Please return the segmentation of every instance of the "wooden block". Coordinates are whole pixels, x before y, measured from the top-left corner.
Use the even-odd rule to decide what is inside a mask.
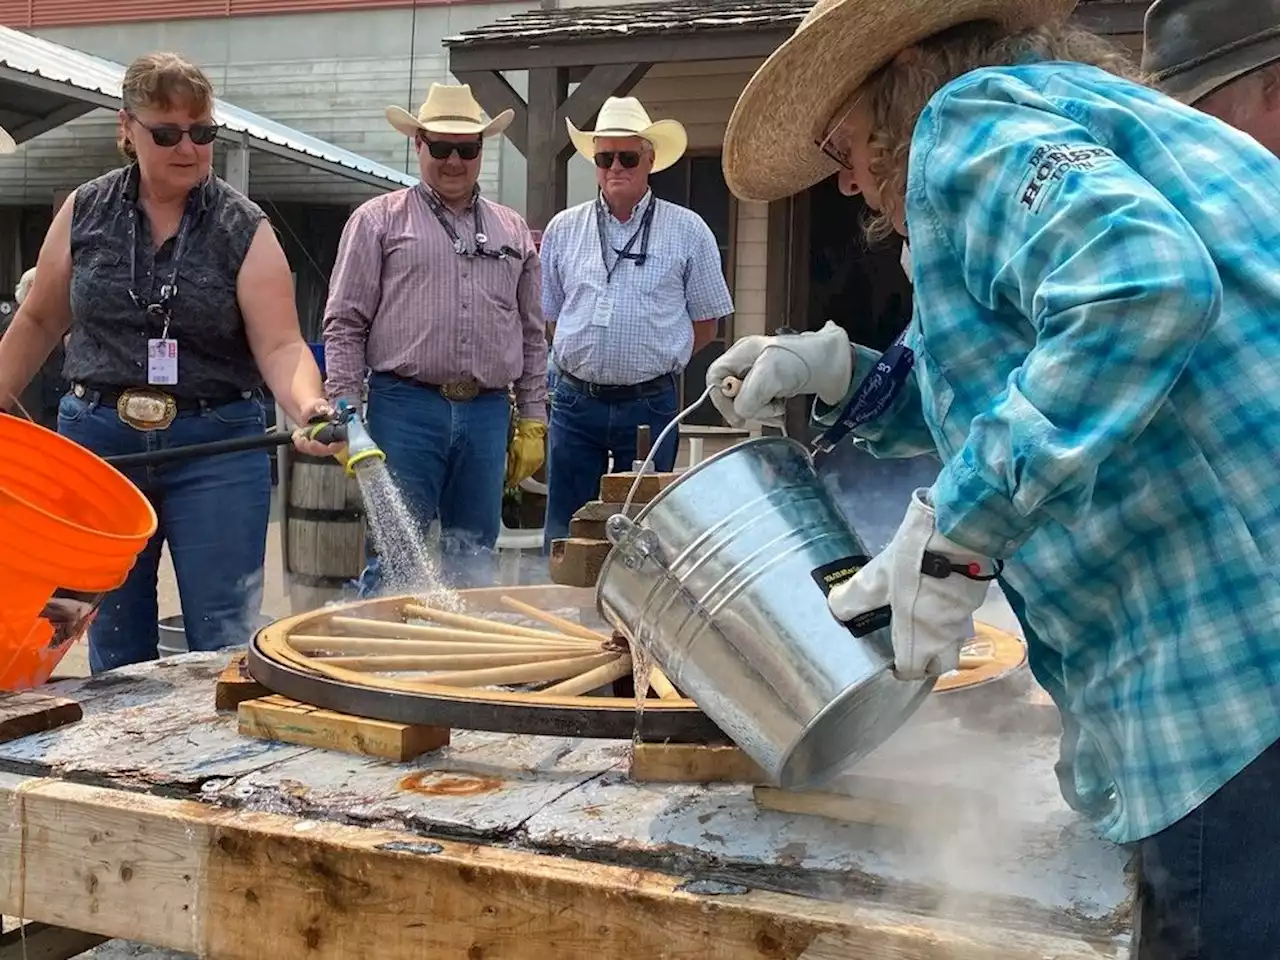
[[[845,776],[839,781],[843,792],[807,791],[792,791],[761,785],[754,787],[753,798],[761,808],[787,813],[816,816],[834,820],[907,829],[929,820],[971,824],[997,816],[998,798],[975,790],[861,777]]]
[[[397,762],[404,762],[450,743],[450,730],[445,728],[394,723],[332,712],[276,695],[241,702],[238,707],[238,728],[241,735],[333,750]]]
[[[691,783],[760,783],[767,780],[760,767],[737,746],[717,744],[674,744],[638,743],[633,745],[630,772],[630,779],[640,782]]]
[[[600,485],[600,500],[608,502],[625,503],[637,475],[633,472],[608,474],[603,476]],[[643,476],[636,493],[631,503],[645,503],[653,499],[663,489],[679,478],[680,474],[673,473],[650,473]]]
[[[625,501],[611,502],[600,500],[593,500],[586,504],[573,514],[573,518],[588,521],[606,521],[613,515],[623,513]],[[644,507],[645,503],[633,502],[626,514],[633,517]]]
[[[597,582],[601,568],[611,548],[610,542],[577,538],[552,540],[549,562],[549,570],[552,581],[561,585],[581,587],[593,587]]]
[[[0,743],[6,742],[80,721],[83,715],[80,704],[68,699],[47,694],[25,691],[0,694]]]
[[[588,520],[575,518],[570,519],[569,532],[570,538],[575,538],[598,540],[606,540],[606,521]]]
[[[215,708],[220,711],[235,709],[242,702],[271,695],[270,691],[252,678],[247,669],[247,658],[242,655],[233,660],[221,673],[216,684],[215,697]]]

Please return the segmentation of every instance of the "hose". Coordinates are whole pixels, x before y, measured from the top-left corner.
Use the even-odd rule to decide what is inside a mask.
[[[292,434],[272,431],[259,436],[215,441],[141,453],[104,457],[105,462],[119,469],[141,466],[147,466],[205,456],[272,448],[292,442]]]

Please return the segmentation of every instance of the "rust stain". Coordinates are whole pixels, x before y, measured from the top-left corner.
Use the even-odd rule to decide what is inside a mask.
[[[445,774],[433,771],[423,771],[402,777],[398,784],[398,790],[430,796],[470,796],[493,792],[502,789],[504,781],[499,778],[452,774]]]

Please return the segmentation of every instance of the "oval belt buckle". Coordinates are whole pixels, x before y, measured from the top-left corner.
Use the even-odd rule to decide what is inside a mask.
[[[446,399],[457,402],[466,402],[475,398],[479,392],[479,383],[474,379],[450,382],[440,389]]]
[[[172,396],[158,391],[143,391],[130,389],[123,392],[117,400],[117,413],[120,420],[136,430],[147,432],[166,429],[171,425],[178,412],[176,402]]]

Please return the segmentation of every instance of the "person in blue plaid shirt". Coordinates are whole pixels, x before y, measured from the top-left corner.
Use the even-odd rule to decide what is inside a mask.
[[[632,470],[638,426],[649,425],[654,442],[679,411],[678,378],[693,354],[713,340],[720,320],[734,311],[715,237],[707,223],[691,209],[657,199],[649,186],[649,174],[672,167],[685,152],[688,137],[682,125],[671,119],[652,122],[638,99],[609,98],[600,111],[595,131],[581,131],[565,120],[577,152],[594,164],[600,193],[596,199],[561,211],[548,224],[541,241],[543,312],[553,336],[550,367],[554,369],[547,457],[548,496],[544,548],[549,551],[551,540],[566,537],[572,514],[598,495],[600,481],[611,455],[616,472]],[[654,469],[669,472],[674,466],[678,440],[675,430],[654,452]]]
[[[1128,60],[1066,22],[1075,0],[820,0],[793,36],[754,74],[734,110],[724,145],[725,178],[738,197],[776,201],[835,173],[845,194],[861,194],[873,212],[872,237],[895,231],[910,240],[915,312],[901,340],[882,354],[849,344],[839,328],[738,342],[708,372],[708,384],[744,378],[734,398],[712,395],[730,422],[768,419],[787,397],[813,394],[816,423],[852,430],[857,442],[882,458],[936,452],[944,465],[931,489],[918,490],[890,546],[829,595],[831,610],[843,622],[888,605],[897,675],[917,679],[954,669],[969,620],[995,574],[1027,635],[1031,667],[1064,716],[1060,781],[1065,798],[1114,842],[1133,846],[1139,879],[1134,945],[1141,960],[1245,960],[1280,957],[1280,548],[1280,163],[1254,139],[1139,82]]]

